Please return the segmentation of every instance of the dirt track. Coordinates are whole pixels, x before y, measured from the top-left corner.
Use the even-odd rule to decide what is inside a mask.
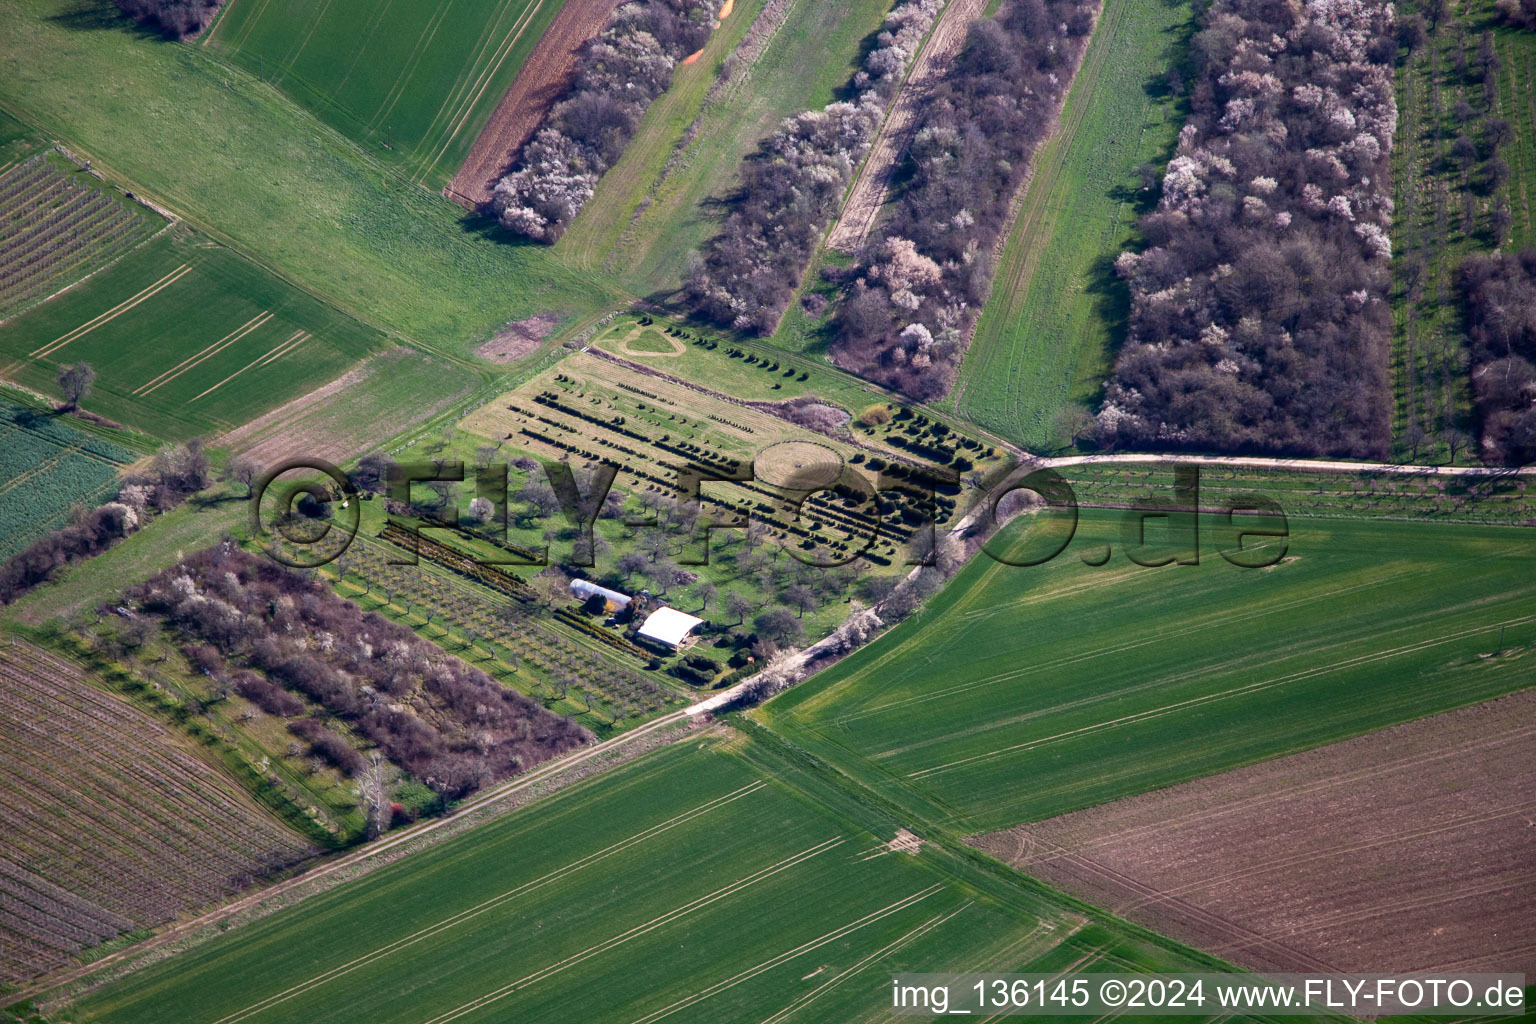
[[[917,56],[854,184],[841,216],[828,235],[828,244],[831,248],[850,252],[862,245],[886,201],[891,184],[915,131],[917,111],[964,42],[968,26],[986,10],[986,0],[949,0]]]
[[[495,110],[445,194],[463,205],[476,206],[489,202],[495,182],[509,169],[516,153],[538,127],[547,109],[565,90],[580,46],[599,32],[621,0],[566,0]]]
[[[1420,972],[1448,970],[1536,972],[1536,769],[1536,691],[1530,691],[1321,748],[979,838],[973,844],[1032,874],[1132,920],[1254,969],[1275,971]]]

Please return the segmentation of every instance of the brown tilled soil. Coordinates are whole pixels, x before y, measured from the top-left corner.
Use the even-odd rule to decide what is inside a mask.
[[[489,340],[475,349],[476,354],[492,363],[507,363],[532,353],[559,325],[560,317],[554,314],[545,313],[506,325]]]
[[[547,109],[557,100],[567,87],[579,47],[599,32],[621,0],[566,0],[495,110],[445,194],[463,205],[477,207],[490,201],[495,182],[509,170],[517,152],[538,127]]]
[[[1536,691],[1530,691],[1306,752],[971,840],[977,846],[1022,870],[1121,915],[1253,969],[1286,972],[1336,971],[1351,972],[1506,971],[1536,974]]]
[[[915,130],[917,110],[943,75],[950,61],[960,50],[971,22],[983,14],[987,6],[986,0],[950,0],[940,15],[895,101],[885,122],[871,149],[840,217],[828,236],[828,246],[851,253],[862,245],[885,203],[891,184]]]

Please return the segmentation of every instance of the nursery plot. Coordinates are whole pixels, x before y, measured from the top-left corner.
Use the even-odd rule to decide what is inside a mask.
[[[1125,557],[1121,512],[1083,511],[1076,539],[1062,555],[1038,567],[1014,567],[980,555],[916,618],[766,706],[762,714],[796,741],[890,794],[913,790],[947,808],[958,828],[980,830],[1046,817],[1340,739],[1530,686],[1529,653],[1536,644],[1536,564],[1523,529],[1480,526],[1292,519],[1284,560],[1270,568],[1239,569],[1216,555],[1221,517],[1207,516],[1201,564],[1144,568]],[[1016,559],[1042,547],[1020,519],[992,548]]]
[[[195,755],[162,723],[92,685],[76,666],[14,640],[0,647],[0,737],[7,756],[0,765],[0,826],[7,838],[5,859],[0,861],[0,980],[20,981],[70,962],[76,953],[124,933],[158,925],[186,911],[223,899],[265,873],[304,859],[315,852],[254,802],[238,785]]]
[[[164,224],[164,220],[53,154],[39,154],[28,159],[9,163],[0,158],[0,174],[0,306],[0,318],[40,300],[102,266],[141,242]]]
[[[842,437],[822,435],[754,405],[727,400],[691,383],[669,377],[637,374],[621,363],[579,353],[467,417],[460,426],[469,433],[552,460],[577,459],[585,469],[606,462],[621,467],[614,486],[634,496],[676,497],[681,472],[688,470],[716,478],[754,468],[753,482],[709,485],[704,493],[722,503],[706,502],[706,512],[721,521],[731,518],[730,501],[749,502],[782,541],[825,553],[812,556],[829,564],[837,553],[857,554],[873,531],[876,538],[868,553],[890,564],[912,533],[895,503],[888,501],[878,514],[857,493],[832,490],[845,466],[872,482],[877,472],[906,472],[904,467],[937,466],[895,456],[896,448],[857,441],[851,432]],[[795,477],[769,481],[782,444],[812,441],[822,449],[828,474],[823,482],[815,472],[801,477],[807,490],[820,486],[797,515],[788,490]],[[955,516],[960,489],[955,471],[949,484],[939,483],[934,496],[941,522]],[[952,464],[960,460],[955,450],[972,442],[943,430]]]
[[[179,230],[152,241],[79,286],[0,326],[0,358],[8,359],[4,374],[39,390],[55,391],[58,367],[76,362],[89,362],[99,375],[87,407],[162,438],[173,439],[228,429],[309,390],[382,345],[384,337],[218,245]]]
[[[585,643],[514,598],[497,595],[429,567],[398,564],[400,552],[372,541],[359,539],[342,559],[325,569],[344,596],[402,622],[497,679],[543,701],[550,710],[572,717],[602,735],[628,728],[682,705],[685,700],[660,676],[644,671],[644,661],[596,643]]]
[[[135,459],[134,453],[99,437],[74,428],[54,416],[31,409],[0,403],[0,558],[11,556],[47,531],[63,524],[75,503],[91,507],[115,490],[119,468]]]

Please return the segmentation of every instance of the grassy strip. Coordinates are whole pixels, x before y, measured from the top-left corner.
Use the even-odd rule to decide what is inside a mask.
[[[1108,0],[1063,109],[1060,129],[1038,150],[1003,251],[991,296],[979,320],[955,389],[953,410],[1016,443],[1039,450],[1060,442],[1053,419],[1066,402],[1094,403],[1107,373],[1128,312],[1128,297],[1113,273],[1113,260],[1133,242],[1135,218],[1152,194],[1142,192],[1136,169],[1141,163],[1167,160],[1178,130],[1178,104],[1161,77],[1180,62],[1194,22],[1188,4]]]

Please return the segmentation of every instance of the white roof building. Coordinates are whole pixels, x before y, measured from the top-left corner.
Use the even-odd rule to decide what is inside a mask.
[[[638,630],[638,636],[676,648],[682,646],[696,628],[703,624],[703,620],[669,607],[662,607],[651,613]]]

